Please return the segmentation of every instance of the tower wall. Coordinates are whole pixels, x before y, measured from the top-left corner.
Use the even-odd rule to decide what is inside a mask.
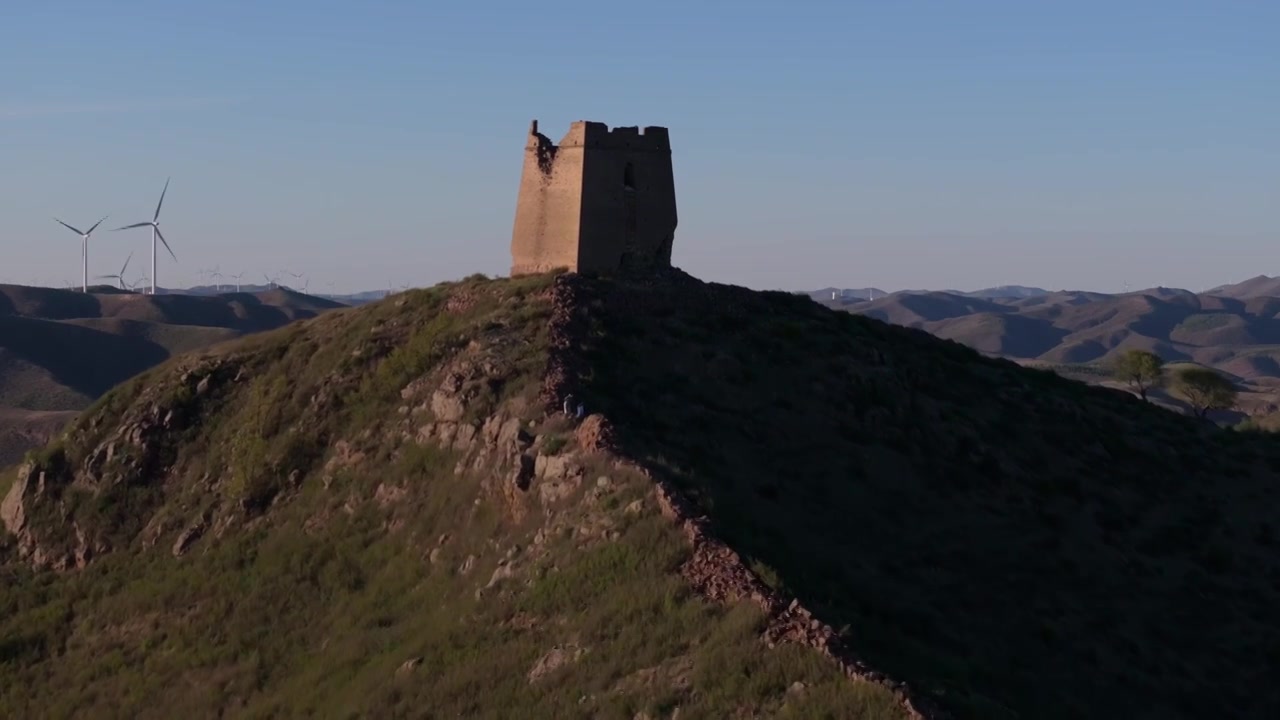
[[[583,168],[583,143],[574,141],[575,128],[571,129],[558,147],[538,131],[534,120],[527,137],[511,247],[513,261],[511,275],[546,272],[558,268],[577,269],[580,226]]]
[[[646,128],[642,135],[636,127],[622,127],[609,131],[603,124],[587,124],[579,256],[579,268],[584,271],[610,271],[616,269],[642,269],[670,265],[671,247],[677,222],[671,151],[666,128]]]
[[[581,121],[573,124],[557,146],[539,133],[534,120],[527,139],[512,242],[512,275],[543,272],[563,267],[573,271],[607,272],[669,266],[677,221],[671,152],[667,128],[608,127],[602,123]]]

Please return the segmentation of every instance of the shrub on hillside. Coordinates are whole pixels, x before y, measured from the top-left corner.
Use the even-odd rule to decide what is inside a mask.
[[[1147,400],[1147,393],[1149,389],[1156,388],[1163,384],[1164,379],[1162,358],[1158,355],[1149,351],[1137,349],[1131,349],[1121,354],[1117,359],[1113,368],[1113,373],[1116,378],[1126,383],[1130,388],[1135,389],[1143,400]]]
[[[1179,370],[1175,376],[1174,389],[1179,396],[1191,405],[1193,412],[1197,417],[1204,418],[1209,410],[1222,410],[1232,408],[1236,403],[1237,390],[1229,379],[1211,369],[1199,367],[1187,367]]]

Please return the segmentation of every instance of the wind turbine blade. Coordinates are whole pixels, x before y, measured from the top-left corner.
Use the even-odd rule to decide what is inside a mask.
[[[167,178],[166,182],[156,209],[155,214],[153,218],[153,222],[157,221],[169,182],[169,178]]]
[[[127,268],[127,266],[131,259],[132,251],[127,258],[125,263],[121,269],[120,276],[124,276],[123,275]]]
[[[157,237],[160,239],[164,246],[169,252],[171,256],[177,263],[176,256],[168,245],[164,237],[160,231],[158,227],[154,227]]]
[[[96,223],[84,234],[89,235],[93,233],[96,229],[108,216],[104,216],[103,218]]]
[[[128,229],[138,228],[145,227],[152,227],[154,223],[148,222],[142,222],[114,229],[117,231]]]
[[[56,218],[54,218],[56,222],[71,230],[79,235],[83,236],[85,233]]]

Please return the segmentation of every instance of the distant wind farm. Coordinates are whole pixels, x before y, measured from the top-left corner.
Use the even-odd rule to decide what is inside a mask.
[[[161,228],[160,217],[172,177],[166,179],[151,219],[114,228],[113,232],[145,228],[151,230],[151,266],[149,274],[143,274],[132,279],[126,274],[134,253],[130,252],[118,272],[92,276],[96,280],[112,280],[117,290],[134,293],[140,286],[148,294],[155,295],[164,292],[182,292],[186,294],[205,294],[209,290],[219,294],[234,281],[235,293],[245,291],[243,279],[250,271],[244,270],[235,273],[223,272],[220,265],[195,271],[201,284],[186,290],[165,289],[159,284],[158,251],[162,245],[176,264],[178,260]],[[106,215],[85,230],[55,217],[57,223],[77,234],[81,238],[80,277],[79,289],[86,294],[90,292],[89,242],[95,231],[110,216]],[[266,289],[286,289],[308,295],[311,278],[307,273],[284,270],[262,272]],[[321,296],[350,303],[359,303],[386,296],[395,292],[389,282],[387,291],[368,291],[339,296],[331,292]],[[56,285],[69,290],[74,288],[75,282],[64,281],[60,283],[49,283],[50,288]],[[281,279],[287,276],[293,279],[293,286],[282,284]],[[406,289],[411,285],[405,282],[400,288]],[[332,289],[334,283],[328,282],[325,286]],[[255,286],[250,286],[250,291],[256,291]]]

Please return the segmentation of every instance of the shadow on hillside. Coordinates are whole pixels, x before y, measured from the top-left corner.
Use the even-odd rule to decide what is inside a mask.
[[[1198,307],[1192,307],[1182,304],[1171,303],[1159,300],[1153,300],[1151,309],[1133,321],[1129,327],[1132,331],[1141,335],[1162,340],[1169,340],[1173,331],[1191,315],[1198,311]]]
[[[168,358],[167,350],[154,343],[137,337],[124,337],[72,324],[45,320],[10,316],[0,318],[0,347],[29,362],[45,369],[60,383],[89,397],[97,397],[112,387]]]
[[[100,316],[100,299],[94,295],[74,291],[51,288],[9,285],[2,285],[0,289],[0,316],[15,315],[53,319],[67,319]]]
[[[978,313],[1004,314],[1017,312],[1012,306],[984,299],[963,296],[942,292],[895,294],[862,306],[856,312],[881,320],[906,324],[903,319],[912,318],[914,322],[935,322],[968,316]]]
[[[314,316],[315,312],[266,304],[260,299],[250,294],[237,294],[216,297],[192,296],[173,294],[142,298],[146,302],[139,302],[138,298],[128,298],[116,303],[104,303],[103,316],[171,324],[227,328],[248,332],[255,332],[279,327],[295,320]]]
[[[115,290],[95,295],[60,289],[9,285],[0,287],[0,316],[16,316],[54,320],[88,319],[97,318],[225,328],[248,332],[256,332],[280,327],[296,320],[310,318],[326,310],[343,307],[342,304],[286,290],[271,290],[259,294],[229,293],[213,296],[162,294],[154,296]]]
[[[958,344],[821,307],[805,298],[683,281],[667,285],[629,286],[579,278],[591,302],[582,304],[580,396],[614,421],[622,451],[678,485],[705,510],[717,531],[772,583],[795,593],[876,666],[940,698],[962,718],[1209,717],[1229,708],[1234,717],[1280,717],[1280,698],[1271,679],[1280,675],[1280,611],[1274,579],[1280,576],[1272,515],[1280,482],[1261,462],[1275,462],[1275,450],[1260,439],[1218,435],[1205,425],[1117,393],[981,357]]]
[[[1008,357],[1034,359],[1058,346],[1069,332],[1051,324],[1047,321],[1009,313],[998,315],[984,313],[926,324],[923,328],[940,337],[961,342],[983,353],[993,353]]]

